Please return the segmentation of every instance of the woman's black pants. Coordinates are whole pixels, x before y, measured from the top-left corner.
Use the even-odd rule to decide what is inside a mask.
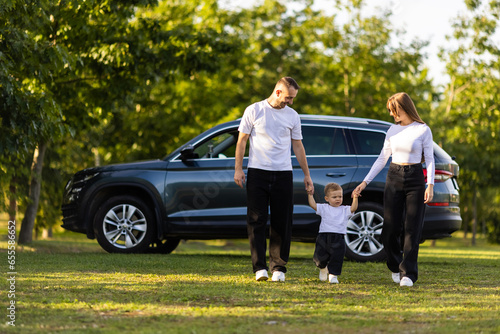
[[[420,241],[422,232],[425,209],[424,199],[425,191],[425,181],[421,164],[407,165],[399,165],[391,163],[387,176],[384,195],[384,222],[382,236],[384,246],[387,256],[387,266],[394,273],[399,272],[402,277],[407,276],[415,283],[418,278],[418,266],[417,261]]]
[[[269,208],[270,210],[269,253],[269,259],[271,272],[277,271],[286,272],[286,265],[289,258],[292,228],[293,204],[293,175],[292,171],[269,171],[252,168],[249,168],[247,175],[247,228],[250,245],[252,263],[254,272],[263,269],[268,269],[266,259],[266,235]]]

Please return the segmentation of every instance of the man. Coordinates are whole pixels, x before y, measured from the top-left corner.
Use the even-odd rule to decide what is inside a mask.
[[[234,181],[237,185],[243,188],[243,184],[247,181],[247,225],[253,269],[257,281],[264,281],[268,279],[268,269],[266,259],[266,226],[268,218],[268,209],[270,205],[270,235],[269,250],[270,266],[273,281],[284,281],[290,249],[293,211],[293,179],[291,159],[291,146],[303,171],[305,187],[308,193],[314,193],[314,187],[310,176],[304,148],[302,142],[301,124],[298,113],[290,107],[300,88],[294,79],[290,77],[284,77],[278,81],[271,96],[267,99],[250,105],[245,111],[239,127],[239,134],[236,150]],[[250,145],[247,180],[243,171],[243,159],[248,138]]]

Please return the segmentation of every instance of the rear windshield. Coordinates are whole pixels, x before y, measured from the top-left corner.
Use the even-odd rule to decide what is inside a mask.
[[[448,162],[452,159],[449,154],[442,149],[438,144],[434,143],[433,150],[434,148],[434,154],[436,162]]]

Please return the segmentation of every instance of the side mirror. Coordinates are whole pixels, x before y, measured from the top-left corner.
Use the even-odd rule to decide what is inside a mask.
[[[191,159],[195,159],[199,158],[198,154],[194,152],[194,146],[192,145],[187,145],[181,150],[180,155],[181,153],[181,160],[184,162]]]

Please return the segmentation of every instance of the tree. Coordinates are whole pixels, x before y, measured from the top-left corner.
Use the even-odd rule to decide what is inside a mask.
[[[436,124],[441,124],[437,139],[453,149],[461,168],[461,178],[462,213],[466,232],[470,221],[472,222],[474,244],[478,221],[486,217],[495,218],[489,221],[491,231],[497,234],[493,239],[499,240],[500,232],[498,213],[491,212],[492,206],[497,208],[500,176],[500,147],[499,143],[500,113],[500,50],[498,44],[494,40],[500,17],[500,1],[475,1],[470,0],[466,1],[470,14],[456,19],[453,36],[459,44],[455,49],[442,51],[442,58],[447,61],[447,72],[452,80],[444,92],[445,97],[440,107]],[[497,196],[491,196],[492,192]]]
[[[64,49],[54,45],[53,38],[39,39],[39,35],[50,22],[50,18],[45,13],[44,3],[32,1],[14,1],[0,3],[0,60],[0,82],[1,92],[0,119],[2,123],[2,131],[0,135],[1,166],[0,183],[3,189],[9,183],[10,211],[10,218],[14,219],[19,187],[30,174],[29,166],[34,151],[40,152],[39,156],[42,160],[49,137],[58,137],[65,131],[62,121],[61,110],[51,91],[46,89],[58,67],[69,64],[68,56]],[[27,206],[36,209],[36,197],[39,192],[39,184],[40,176],[35,168],[31,178],[34,182],[27,198]],[[1,204],[6,203],[3,191]],[[40,166],[34,162],[33,167]]]
[[[214,71],[218,63],[215,57],[219,49],[229,50],[228,44],[210,31],[197,31],[193,23],[187,22],[177,26],[169,26],[168,18],[143,15],[139,15],[141,9],[150,10],[157,5],[156,1],[59,1],[40,0],[27,2],[15,1],[6,6],[0,6],[2,16],[7,18],[1,27],[3,54],[1,71],[2,94],[5,101],[1,111],[2,124],[8,128],[0,138],[3,152],[2,169],[10,170],[9,161],[19,161],[24,167],[32,152],[39,152],[32,174],[29,200],[19,240],[20,244],[31,242],[33,220],[37,213],[41,170],[45,151],[50,143],[57,145],[68,139],[68,135],[76,136],[89,133],[93,126],[105,123],[121,110],[136,111],[136,101],[147,96],[156,82],[170,79],[178,75],[189,76],[198,71]],[[96,148],[91,138],[89,145]]]

